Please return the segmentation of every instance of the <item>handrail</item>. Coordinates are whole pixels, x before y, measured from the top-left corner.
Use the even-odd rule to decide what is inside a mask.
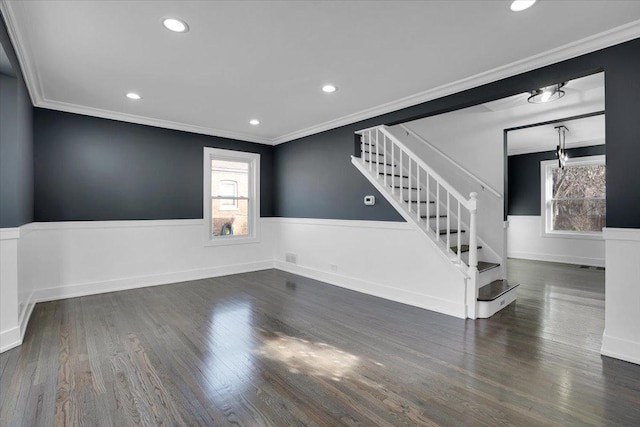
[[[497,197],[502,199],[502,195],[500,193],[485,182],[470,172],[465,168],[458,163],[417,133],[406,126],[402,124],[398,125],[404,130],[412,135],[420,141],[436,152],[467,175],[478,183],[479,183],[482,188],[486,189]]]
[[[382,125],[364,130],[367,131],[378,130],[394,142],[393,143],[405,152],[421,167],[425,170],[449,193],[457,199],[462,202],[464,206],[468,209],[472,208],[467,198],[465,197],[455,189],[445,180],[412,151],[390,132],[385,125]]]

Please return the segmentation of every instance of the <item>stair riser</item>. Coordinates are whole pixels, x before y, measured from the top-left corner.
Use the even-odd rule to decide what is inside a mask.
[[[366,162],[365,161],[364,166],[368,171],[371,164],[371,172],[372,172],[374,177],[378,177],[378,172],[384,173],[388,173],[399,174],[399,168],[392,166],[380,164],[374,163],[376,162],[370,163]]]
[[[392,183],[395,185],[408,186],[415,187],[415,183],[413,183],[411,179],[398,176],[393,176],[378,174],[379,178],[383,180],[383,184],[386,177],[386,185],[391,187]]]
[[[435,208],[432,203],[430,209],[426,206],[428,205],[424,203],[416,204],[418,203],[410,203],[412,204],[405,203],[406,209],[409,210],[409,206],[413,215],[417,215],[419,213],[420,217],[424,220],[424,216],[428,215],[431,216],[435,215]],[[431,222],[434,222],[436,220],[433,218],[431,218]]]
[[[493,301],[478,301],[477,304],[477,314],[476,312],[478,318],[488,318],[499,311],[505,308],[510,304],[516,300],[517,294],[517,288],[514,288],[500,297]]]
[[[503,279],[502,273],[502,269],[499,265],[498,267],[488,270],[479,274],[479,279],[477,285],[478,289],[483,286],[487,285],[495,280]]]
[[[402,192],[403,200],[409,200],[409,198],[414,201],[417,200],[418,196],[418,191],[420,194],[420,200],[425,200],[426,198],[426,192],[422,190],[410,189],[402,189]],[[396,188],[396,195],[400,189]]]

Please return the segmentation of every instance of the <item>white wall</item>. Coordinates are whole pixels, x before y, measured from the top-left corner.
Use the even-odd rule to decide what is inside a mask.
[[[110,221],[33,223],[25,227],[28,231],[21,242],[25,247],[25,261],[20,267],[25,289],[33,290],[33,300],[43,301],[210,277],[268,268],[272,267],[273,229],[269,224],[261,227],[261,238],[259,242],[239,245],[205,246],[206,234],[203,220],[162,220],[158,221]]]
[[[625,229],[605,228],[603,232],[606,246],[606,270],[605,277],[606,285],[605,308],[605,326],[601,354],[640,364],[640,229]]]
[[[109,221],[34,223],[14,229],[2,230],[0,261],[1,300],[0,352],[20,344],[33,306],[37,302],[199,279],[276,267],[354,290],[464,318],[465,281],[462,274],[449,263],[444,263],[437,249],[409,224],[390,222],[262,218],[259,243],[206,246],[203,220],[132,221]],[[285,253],[297,254],[297,264],[285,263]]]
[[[240,245],[205,246],[206,231],[203,220],[167,220],[163,221],[107,221],[32,223],[16,229],[0,229],[0,351],[5,351],[21,343],[32,310],[36,302],[191,280],[269,268],[273,267],[274,227],[270,222],[260,228],[260,242]]]
[[[444,114],[429,117],[404,124],[474,175],[502,194],[504,193],[504,150],[503,129],[597,111],[604,110],[603,87],[579,93],[568,92],[561,102],[538,105],[526,103],[526,96],[514,104],[512,99],[490,103],[491,109],[484,106],[477,106]],[[455,188],[464,194],[474,191],[479,193],[478,210],[478,235],[499,254],[504,253],[505,233],[503,219],[503,208],[504,200],[480,189],[478,185],[432,150],[422,144],[423,148],[416,152],[421,158]],[[418,144],[416,138],[403,136],[402,141],[411,144]]]
[[[465,281],[461,273],[449,262],[444,262],[439,250],[420,232],[407,223],[367,221],[355,221],[311,219],[279,218],[271,220],[276,224],[277,236],[275,252],[275,264],[277,268],[306,276],[350,289],[462,318],[466,318],[465,303]],[[297,264],[286,262],[286,253],[296,254]]]
[[[19,319],[18,282],[18,242],[20,233],[18,228],[6,228],[0,230],[0,352],[7,350],[20,344],[21,338]]]
[[[514,215],[508,217],[508,226],[507,233],[508,237],[507,248],[508,257],[535,260],[604,267],[605,263],[605,241],[601,238],[580,238],[543,236],[542,216],[534,216]]]

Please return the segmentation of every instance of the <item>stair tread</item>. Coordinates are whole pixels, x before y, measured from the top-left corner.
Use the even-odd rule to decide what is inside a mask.
[[[382,162],[377,161],[365,160],[367,159],[363,160],[366,162],[370,162],[375,163],[382,165],[396,167],[396,165]]]
[[[378,172],[379,176],[380,175],[394,176],[395,177],[408,179],[410,177],[408,176],[407,176],[396,174],[382,172]]]
[[[364,154],[371,154],[380,156],[384,156],[384,153],[381,153],[366,151],[361,152]]]
[[[428,218],[430,219],[434,219],[438,217],[437,215],[428,215],[430,216],[425,215],[421,215],[421,218],[424,219]],[[447,215],[440,215],[439,218],[447,218]]]
[[[500,297],[511,290],[515,288],[520,285],[517,283],[510,283],[506,280],[496,280],[480,288],[479,291],[477,301],[492,301]]]
[[[446,229],[444,230],[440,230],[439,234],[441,235],[445,235],[447,234],[447,230]],[[458,230],[452,229],[448,231],[450,231],[450,234],[454,234],[458,233]],[[459,232],[464,233],[466,232],[466,230],[462,230]]]
[[[479,272],[481,273],[497,267],[501,264],[497,263],[495,263],[480,261],[478,261],[478,265],[477,267]]]
[[[462,246],[460,247],[461,253],[469,252],[470,248],[469,245],[465,244],[459,246]],[[453,246],[449,248],[456,254],[458,249],[457,246]],[[477,246],[477,249],[482,249],[482,246]]]
[[[395,186],[390,186],[393,188],[398,188],[414,190],[418,190],[420,189],[415,187],[401,186],[397,185]]]

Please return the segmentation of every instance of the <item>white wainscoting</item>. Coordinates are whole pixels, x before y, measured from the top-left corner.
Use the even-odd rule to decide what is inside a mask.
[[[204,220],[161,220],[157,221],[111,221],[32,223],[16,229],[2,229],[0,254],[2,287],[0,291],[1,310],[0,351],[5,351],[20,344],[33,307],[38,302],[144,287],[273,268],[274,227],[270,222],[260,227],[260,242],[240,245],[206,246]]]
[[[270,220],[277,225],[275,257],[277,268],[356,291],[462,318],[466,318],[465,303],[465,281],[461,273],[451,264],[443,261],[437,249],[419,232],[407,223],[371,221],[355,221],[316,219],[279,218]],[[297,263],[287,262],[287,254],[294,254]]]
[[[19,259],[18,252],[18,243],[20,236],[20,232],[19,228],[4,228],[0,230],[0,352],[10,349],[20,344],[22,335],[20,329],[19,314],[18,263]]]
[[[31,232],[24,238],[29,260],[24,273],[27,287],[34,290],[34,299],[38,302],[150,286],[258,270],[272,267],[273,232],[269,225],[260,228],[260,242],[241,245],[215,246],[205,246],[205,229],[202,220],[160,220],[156,221],[104,221],[57,223],[33,223],[28,226]]]
[[[603,233],[606,244],[606,264],[605,327],[601,352],[604,355],[640,364],[640,229],[605,228]]]
[[[542,216],[529,216],[514,215],[508,216],[507,243],[507,257],[514,258],[574,264],[605,267],[605,244],[603,239],[582,239],[566,237],[551,237],[542,235]]]
[[[266,269],[274,267],[368,294],[464,318],[465,280],[458,269],[442,261],[442,257],[422,235],[406,223],[387,222],[275,218],[262,218],[260,242],[241,245],[205,246],[203,220],[113,221],[34,223],[3,232],[2,343],[3,351],[20,344],[35,302],[54,300]],[[285,253],[295,253],[297,264],[285,263]]]

